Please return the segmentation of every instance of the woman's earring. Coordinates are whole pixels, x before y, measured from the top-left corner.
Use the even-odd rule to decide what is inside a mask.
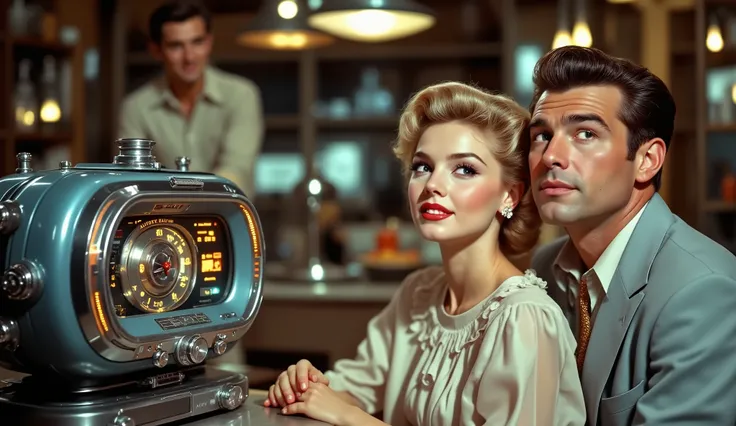
[[[506,206],[502,209],[501,213],[506,219],[510,219],[513,215],[513,212],[511,207],[510,206]]]

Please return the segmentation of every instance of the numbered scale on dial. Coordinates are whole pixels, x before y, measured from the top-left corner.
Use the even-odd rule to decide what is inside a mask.
[[[196,254],[193,250],[195,246],[186,230],[174,224],[137,229],[128,237],[122,249],[118,266],[123,294],[132,305],[146,312],[166,312],[178,308],[189,298],[194,288],[192,280],[196,275]]]

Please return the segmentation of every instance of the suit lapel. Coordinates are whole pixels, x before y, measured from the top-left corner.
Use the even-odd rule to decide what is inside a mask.
[[[588,423],[592,426],[596,426],[599,404],[605,386],[619,350],[621,343],[634,315],[645,295],[642,291],[629,299],[625,293],[619,274],[615,274],[606,297],[601,305],[597,314],[589,344],[583,369],[582,381],[588,413]]]
[[[582,381],[588,414],[588,425],[597,426],[599,405],[604,389],[613,369],[621,344],[635,314],[645,295],[644,288],[648,281],[649,271],[670,227],[674,221],[673,215],[659,195],[655,194],[648,204],[631,236],[610,284],[606,295],[601,302],[593,328],[583,368]]]

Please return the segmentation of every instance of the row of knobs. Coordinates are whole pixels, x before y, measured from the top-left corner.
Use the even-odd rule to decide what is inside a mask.
[[[186,366],[196,365],[205,361],[209,348],[207,342],[202,336],[192,336],[190,337],[182,337],[176,345],[175,354],[176,361],[181,365]],[[156,367],[163,368],[168,364],[170,357],[168,352],[160,348],[153,354],[153,362]],[[218,334],[217,339],[213,345],[213,352],[217,355],[223,355],[226,351],[227,347],[226,336],[222,334]]]

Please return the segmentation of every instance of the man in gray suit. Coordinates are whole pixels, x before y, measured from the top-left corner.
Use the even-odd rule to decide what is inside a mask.
[[[674,128],[675,103],[665,84],[645,68],[594,49],[567,47],[550,51],[536,66],[534,78],[536,92],[532,105],[530,164],[533,194],[544,222],[562,226],[569,235],[537,250],[531,266],[548,282],[548,291],[562,308],[578,338],[577,358],[587,407],[588,425],[736,425],[736,257],[673,215],[657,192],[661,179],[661,170]]]

